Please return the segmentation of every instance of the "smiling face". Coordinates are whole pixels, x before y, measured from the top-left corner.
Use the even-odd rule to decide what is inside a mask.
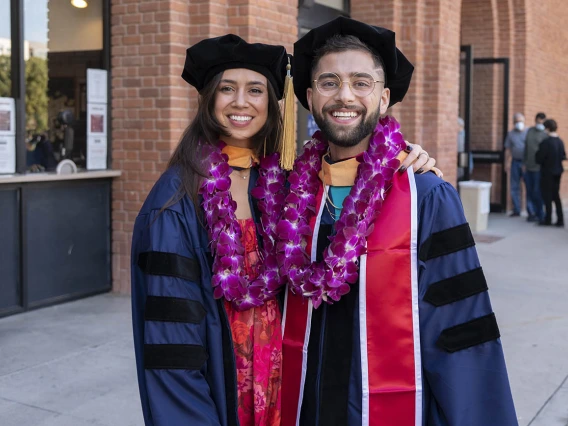
[[[390,96],[390,91],[384,87],[384,83],[377,82],[371,93],[365,96],[359,96],[355,95],[346,81],[355,80],[354,76],[364,74],[370,75],[375,80],[384,81],[384,72],[375,63],[370,53],[357,50],[350,50],[342,52],[331,53],[322,57],[314,71],[312,80],[317,79],[321,74],[334,73],[344,82],[337,93],[330,95],[323,94],[318,91],[314,82],[312,82],[312,87],[307,89],[307,100],[315,120],[324,135],[329,142],[342,147],[353,147],[366,140],[371,135],[381,115],[385,113],[388,107]]]
[[[261,74],[251,70],[241,68],[225,70],[216,89],[214,111],[216,119],[225,129],[225,133],[219,137],[229,145],[252,148],[252,139],[266,123],[268,115],[269,95],[268,96],[267,78]]]

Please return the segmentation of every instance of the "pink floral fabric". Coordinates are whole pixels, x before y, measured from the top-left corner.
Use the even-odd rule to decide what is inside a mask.
[[[261,306],[239,312],[228,302],[224,302],[231,327],[236,361],[238,396],[238,418],[241,426],[279,426],[281,415],[281,366],[282,348],[281,315],[277,300],[272,299]],[[254,279],[259,273],[260,262],[257,237],[253,219],[238,220],[243,234],[242,243],[245,250],[245,270],[250,280]]]

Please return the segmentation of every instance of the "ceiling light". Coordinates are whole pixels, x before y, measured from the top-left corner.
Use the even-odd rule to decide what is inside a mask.
[[[74,7],[79,8],[86,8],[88,5],[86,0],[71,0],[71,3]]]

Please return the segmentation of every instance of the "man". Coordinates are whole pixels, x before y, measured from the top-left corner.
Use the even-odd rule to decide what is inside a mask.
[[[525,149],[525,140],[526,136],[525,121],[523,114],[519,113],[515,113],[513,117],[514,128],[507,134],[504,145],[506,150],[507,157],[504,164],[510,165],[508,170],[510,175],[510,191],[513,204],[513,211],[509,216],[516,217],[520,216],[521,208],[521,180],[523,176],[522,170],[523,166],[523,160]],[[530,216],[532,210],[526,206]]]
[[[311,112],[321,130],[306,147],[289,178],[290,192],[279,227],[282,269],[289,283],[284,312],[282,426],[362,426],[506,426],[517,425],[497,324],[487,295],[487,287],[458,195],[452,186],[430,173],[415,176],[410,170],[396,174],[391,147],[403,140],[392,120],[378,120],[388,107],[402,100],[410,84],[413,66],[396,47],[394,32],[342,17],[311,31],[294,45],[295,92],[301,104]]]
[[[544,123],[546,116],[543,112],[539,112],[535,118],[535,126],[528,129],[525,140],[524,161],[524,178],[527,194],[527,208],[529,215],[528,222],[538,222],[544,220],[543,202],[540,187],[540,165],[536,161],[536,153],[538,150],[541,142],[545,139],[547,135],[545,131]]]
[[[458,180],[463,180],[465,175],[466,168],[468,169],[469,177],[473,171],[473,157],[470,152],[466,152],[465,145],[465,123],[462,117],[458,117],[457,121],[458,123],[458,144],[457,142],[458,150]],[[468,157],[467,164],[462,161],[462,157],[465,153]]]

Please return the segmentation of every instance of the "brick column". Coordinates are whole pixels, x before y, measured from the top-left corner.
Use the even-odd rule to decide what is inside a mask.
[[[285,0],[281,1],[273,0],[228,0],[229,4],[228,13],[229,13],[228,24],[229,30],[250,42],[254,42],[283,45],[291,54],[293,43],[297,40],[298,26],[297,20],[298,6],[298,0]]]
[[[403,132],[407,140],[423,145],[438,160],[438,164],[444,171],[446,180],[453,183],[456,181],[457,127],[459,84],[459,51],[460,17],[461,3],[450,0],[390,0],[372,3],[362,0],[352,0],[351,5],[352,18],[394,30],[397,34],[397,43],[400,48],[416,67],[411,87],[405,100],[391,112],[401,121]]]
[[[112,208],[112,239],[113,291],[129,293],[131,232],[135,218],[147,194],[164,169],[171,152],[188,121],[189,102],[187,85],[179,78],[186,48],[189,44],[189,4],[182,0],[173,0],[154,2],[141,2],[137,0],[113,0],[111,9],[112,61],[112,146],[113,168],[124,171],[122,177],[114,182]]]
[[[158,1],[112,0],[111,10],[112,58],[112,148],[113,168],[124,171],[122,177],[113,183],[112,216],[112,241],[113,291],[130,293],[130,251],[133,225],[137,214],[149,191],[164,169],[184,130],[190,122],[197,107],[197,93],[180,78],[187,47],[205,38],[217,36],[231,32],[239,34],[250,41],[283,44],[290,49],[297,35],[297,2],[288,0],[284,3],[264,0],[162,0]]]

